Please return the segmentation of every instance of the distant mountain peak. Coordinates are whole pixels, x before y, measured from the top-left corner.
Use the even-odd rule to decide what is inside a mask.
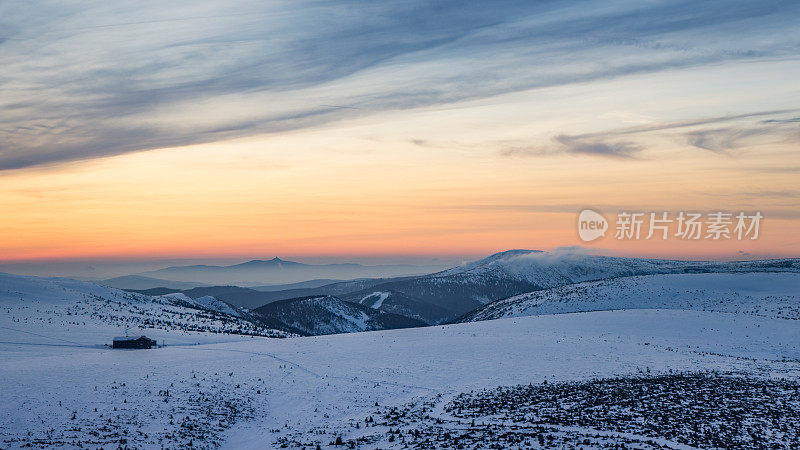
[[[256,259],[252,260],[242,263],[231,266],[226,266],[229,267],[257,266],[271,265],[284,264],[288,263],[291,264],[301,264],[294,262],[280,259],[279,257],[275,257],[269,260],[261,259]]]
[[[518,257],[535,254],[543,254],[548,253],[541,250],[516,249],[509,250],[498,252],[481,259],[465,263],[461,266],[452,268],[438,273],[437,275],[447,275],[460,272],[467,270],[471,270],[482,267],[504,262],[508,262]]]
[[[541,250],[521,249],[509,249],[511,250],[502,251],[491,255],[483,259],[495,259],[507,257],[521,256],[536,253],[545,253]]]

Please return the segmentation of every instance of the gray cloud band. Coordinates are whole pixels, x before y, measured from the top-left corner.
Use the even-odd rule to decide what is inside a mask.
[[[751,119],[795,113],[798,109],[786,109],[754,112],[735,115],[674,122],[666,122],[649,125],[623,128],[600,132],[570,135],[563,134],[554,137],[555,145],[543,146],[513,146],[502,149],[500,153],[505,156],[540,156],[560,153],[585,154],[618,158],[633,158],[646,147],[632,140],[639,136],[655,132],[676,131],[687,144],[701,149],[724,154],[750,140],[762,138],[770,138],[796,142],[800,141],[800,134],[793,120],[775,119],[754,121]],[[750,123],[744,125],[709,128],[701,127],[750,120]]]
[[[559,2],[503,2],[487,9],[482,3],[447,2],[335,2],[329,3],[293,2],[288,6],[203,2],[171,3],[170,8],[143,8],[139,2],[118,2],[113,8],[14,2],[0,8],[0,170],[17,168],[302,128],[386,110],[414,108],[531,89],[735,60],[797,55],[797,46],[760,42],[761,35],[780,36],[789,44],[798,36],[790,17],[800,9],[796,2],[675,2],[613,5],[589,0],[576,9]],[[568,152],[630,158],[641,149],[633,142],[591,142],[588,137],[563,135],[559,142]],[[247,113],[216,108],[198,121],[184,111],[199,110],[208,102],[245,102]],[[370,81],[363,83],[346,83],[356,75]]]

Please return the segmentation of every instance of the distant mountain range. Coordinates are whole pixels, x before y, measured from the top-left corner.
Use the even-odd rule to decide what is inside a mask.
[[[614,257],[589,255],[578,252],[546,252],[530,250],[509,250],[465,265],[429,275],[386,281],[340,297],[345,300],[356,303],[374,305],[380,298],[379,310],[405,315],[433,324],[446,322],[493,301],[528,292],[587,281],[639,275],[677,273],[734,272],[773,272],[777,271],[800,272],[800,259],[725,262],[664,260]]]
[[[121,290],[92,283],[64,278],[44,278],[0,273],[0,305],[4,314],[0,325],[22,335],[34,334],[48,342],[49,337],[41,333],[36,324],[45,324],[53,330],[68,330],[88,327],[101,334],[100,339],[109,339],[129,327],[132,332],[170,338],[171,342],[190,339],[193,333],[279,337],[294,335],[317,335],[425,326],[424,322],[347,302],[329,296],[303,297],[275,302],[251,311],[231,304],[211,295],[187,295],[181,292],[155,292],[149,295]],[[236,287],[215,287],[210,291],[225,294],[225,289],[251,291],[257,294],[270,294]]]
[[[177,266],[141,273],[137,275],[153,279],[193,283],[197,285],[224,285],[257,286],[303,282],[319,279],[349,280],[363,278],[379,278],[425,274],[442,269],[441,266],[387,265],[368,266],[352,263],[313,265],[284,260],[276,257],[269,260],[254,260],[239,264],[227,266],[199,265]]]
[[[210,286],[205,283],[193,282],[175,281],[160,279],[138,275],[126,275],[107,279],[97,282],[100,284],[120,289],[131,290],[142,290],[156,288],[167,288],[173,290],[189,289],[201,286]]]
[[[340,295],[362,290],[387,281],[387,279],[366,279],[359,280],[336,282],[315,287],[300,287],[287,289],[267,290],[259,290],[262,288],[248,288],[236,286],[206,286],[183,289],[160,287],[145,289],[127,289],[133,292],[149,295],[163,295],[173,293],[181,293],[191,298],[197,298],[205,296],[213,296],[230,304],[242,308],[253,309],[275,301],[311,296]],[[294,283],[285,286],[303,285],[306,283]],[[316,283],[309,282],[312,286]]]
[[[494,301],[534,291],[589,281],[632,276],[678,273],[731,272],[800,272],[800,259],[727,262],[666,260],[613,257],[592,255],[577,252],[546,252],[531,250],[509,250],[460,266],[428,275],[338,282],[315,287],[265,291],[232,286],[199,287],[179,291],[192,298],[211,295],[238,307],[254,309],[272,302],[306,296],[330,296],[379,311],[403,316],[429,324],[448,322]],[[146,294],[161,295],[179,290],[160,289],[140,291]]]
[[[35,307],[43,317],[35,320],[59,321],[69,326],[79,320],[93,321],[108,327],[133,326],[171,330],[195,330],[213,333],[277,335],[293,334],[312,335],[412,327],[445,323],[455,320],[470,321],[522,315],[585,311],[599,309],[668,308],[742,312],[784,318],[798,318],[797,297],[789,295],[799,287],[800,259],[731,262],[685,261],[608,257],[571,252],[544,252],[528,250],[511,250],[457,267],[424,276],[364,279],[324,284],[324,280],[289,285],[291,289],[263,291],[239,286],[203,286],[181,289],[164,287],[131,292],[69,279],[28,277],[0,274],[0,306],[24,318],[28,307]],[[272,260],[267,267],[296,267],[304,264]],[[762,277],[747,285],[748,276]],[[704,275],[696,286],[690,282]],[[245,267],[263,267],[260,262]]]

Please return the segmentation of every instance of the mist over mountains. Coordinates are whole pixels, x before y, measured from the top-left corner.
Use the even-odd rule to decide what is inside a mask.
[[[203,265],[176,266],[140,273],[136,275],[163,280],[207,284],[218,284],[248,286],[294,283],[318,279],[348,280],[362,278],[375,278],[420,275],[443,269],[439,266],[417,266],[405,264],[371,266],[354,263],[320,264],[307,264],[275,258],[268,260],[255,260],[227,266]]]

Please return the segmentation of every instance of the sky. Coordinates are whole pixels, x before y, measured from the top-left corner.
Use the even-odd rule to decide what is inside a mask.
[[[514,248],[550,249],[579,245],[616,255],[719,259],[800,256],[800,23],[800,3],[793,1],[730,1],[422,2],[73,1],[10,1],[0,3],[0,237],[0,261],[198,259],[230,259],[271,256],[360,260],[457,260]],[[764,217],[758,240],[618,240],[612,234],[588,243],[578,239],[577,212],[589,207],[612,219],[620,211],[761,212]]]

